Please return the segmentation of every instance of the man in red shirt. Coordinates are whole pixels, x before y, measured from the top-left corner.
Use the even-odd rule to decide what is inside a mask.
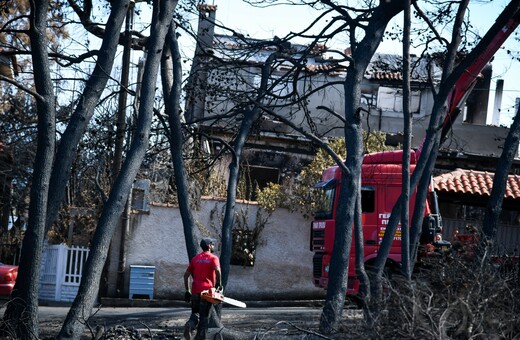
[[[185,324],[184,335],[187,340],[191,339],[191,332],[197,328],[197,332],[195,338],[196,340],[205,339],[209,322],[209,315],[212,304],[202,299],[200,295],[201,292],[215,287],[221,290],[221,275],[219,259],[214,253],[215,244],[215,240],[210,238],[202,238],[200,245],[203,251],[195,256],[191,261],[184,275],[184,282],[186,291],[185,296],[186,302],[191,302],[191,307],[192,311],[189,321]],[[192,278],[191,290],[190,291],[189,281],[190,275]]]

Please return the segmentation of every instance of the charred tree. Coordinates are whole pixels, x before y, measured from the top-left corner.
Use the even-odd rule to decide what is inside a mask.
[[[41,262],[41,252],[45,235],[45,226],[50,177],[55,147],[56,111],[54,93],[49,68],[46,35],[47,9],[49,5],[48,1],[31,2],[30,23],[29,33],[31,41],[33,67],[43,71],[35,73],[36,104],[38,119],[37,152],[31,186],[29,219],[25,237],[22,244],[23,250],[20,260],[19,272],[16,283],[4,315],[4,331],[12,332],[20,339],[32,339],[37,338],[39,333],[38,320],[38,280]]]
[[[483,222],[483,234],[486,240],[494,240],[496,236],[497,228],[507,183],[510,168],[514,159],[518,152],[520,133],[520,116],[518,109],[505,141],[503,151],[498,162],[493,181],[493,186],[489,200],[486,206],[486,210]]]
[[[93,239],[90,254],[87,260],[78,293],[71,307],[59,334],[57,339],[79,339],[85,326],[85,321],[90,315],[97,296],[101,274],[107,255],[111,239],[125,205],[134,180],[145,154],[149,138],[155,96],[156,82],[166,35],[172,24],[173,13],[177,3],[176,1],[166,1],[154,4],[152,20],[151,34],[147,44],[148,54],[145,65],[141,101],[136,129],[127,156],[105,205]]]
[[[350,173],[343,173],[341,186],[336,229],[335,233],[334,248],[331,261],[326,301],[320,319],[320,332],[327,334],[338,331],[343,309],[347,287],[347,280],[348,266],[352,236],[352,226],[356,218],[353,214],[360,214],[355,209],[357,198],[360,192],[361,171],[363,146],[361,128],[361,111],[359,107],[361,98],[361,83],[366,69],[381,40],[389,21],[396,15],[403,10],[403,3],[399,1],[381,1],[377,7],[371,9],[370,15],[364,28],[364,37],[359,43],[355,43],[354,27],[350,30],[351,36],[352,57],[353,61],[348,68],[344,85],[345,101],[345,127],[344,131],[346,142],[347,157],[345,164]],[[349,20],[350,16],[345,16],[346,21],[353,25],[355,23]],[[342,8],[338,8],[339,12],[345,15]],[[329,1],[325,2],[334,7]]]

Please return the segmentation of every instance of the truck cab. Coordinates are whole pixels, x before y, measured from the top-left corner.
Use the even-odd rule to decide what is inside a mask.
[[[376,257],[388,223],[392,209],[401,194],[402,184],[402,150],[369,154],[365,156],[362,167],[361,200],[364,255],[365,264],[369,265]],[[328,283],[328,273],[335,235],[336,215],[339,198],[339,189],[341,182],[341,170],[337,165],[323,171],[322,180],[314,187],[322,192],[311,230],[311,251],[315,252],[313,259],[313,268],[314,284],[319,287],[326,288]],[[431,185],[429,198],[426,204],[425,217],[420,240],[421,244],[429,244],[433,246],[421,249],[434,249],[434,244],[441,232],[441,218],[433,208],[437,206],[429,200],[436,199]],[[359,282],[356,277],[355,254],[355,244],[353,240],[350,255],[348,277],[348,294],[356,294],[359,286]],[[388,259],[389,263],[399,266],[401,259],[401,228],[399,224],[395,235]],[[412,150],[411,159],[411,171],[415,170],[416,153]],[[410,199],[410,214],[413,214],[413,208],[415,204],[415,192]]]

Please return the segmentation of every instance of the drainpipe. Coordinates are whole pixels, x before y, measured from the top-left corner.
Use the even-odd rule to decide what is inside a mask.
[[[378,130],[381,131],[382,129],[382,110],[381,108],[377,108],[379,112],[379,114],[378,119],[379,117],[378,126]]]
[[[121,228],[121,233],[119,255],[119,260],[117,277],[116,290],[118,297],[124,297],[123,294],[125,286],[125,276],[127,260],[127,243],[129,238],[130,230],[130,207],[132,199],[132,190],[130,190],[130,193],[126,203],[124,211],[121,216],[120,222]]]

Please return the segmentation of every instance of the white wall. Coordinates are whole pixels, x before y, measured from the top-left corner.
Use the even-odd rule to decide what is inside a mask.
[[[230,275],[226,289],[227,296],[243,299],[279,299],[322,298],[326,292],[315,287],[312,282],[312,261],[313,253],[309,250],[310,222],[297,213],[291,213],[284,209],[280,209],[272,215],[260,236],[260,241],[256,253],[256,260],[253,267],[231,266]],[[184,293],[183,274],[188,264],[188,260],[180,214],[178,208],[155,206],[151,205],[149,214],[133,215],[128,242],[128,252],[126,266],[124,296],[128,296],[129,278],[129,265],[151,265],[156,266],[154,292],[155,299],[180,299]],[[216,209],[220,213],[224,202],[213,200],[202,200],[201,209],[193,212],[199,226],[197,231],[199,235],[210,236],[220,240],[217,232],[220,228],[219,220],[215,221],[218,227],[214,228],[210,226],[211,209]],[[236,208],[248,211],[249,225],[254,226],[257,206],[237,204]],[[220,250],[220,243],[216,246]]]

